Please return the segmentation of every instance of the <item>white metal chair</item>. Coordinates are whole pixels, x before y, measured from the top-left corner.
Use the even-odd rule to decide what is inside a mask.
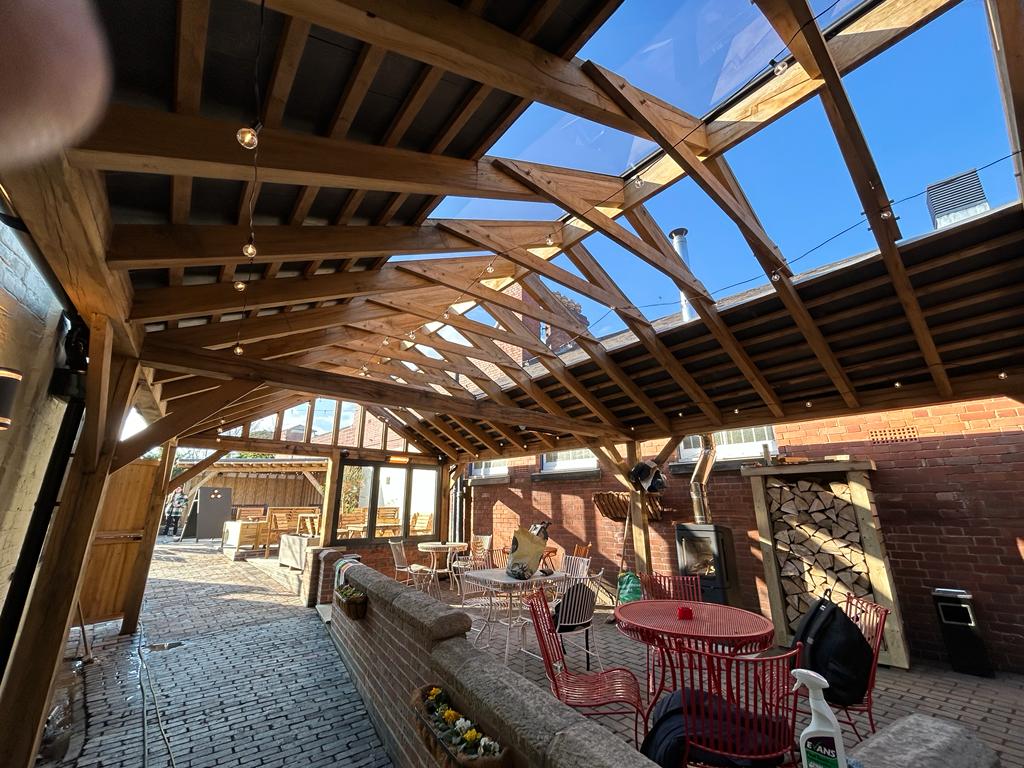
[[[591,557],[580,557],[565,555],[562,561],[562,569],[566,575],[566,581],[578,578],[589,576],[589,572],[591,561]]]
[[[393,557],[395,570],[395,579],[404,584],[411,585],[418,589],[422,588],[423,579],[429,578],[430,569],[420,564],[409,564],[407,558],[404,545],[404,540],[398,539],[389,540]]]
[[[463,606],[468,595],[466,584],[461,577],[466,571],[484,569],[492,567],[490,560],[490,552],[493,535],[474,534],[471,538],[469,551],[464,555],[457,556],[450,565],[452,576],[456,581]],[[486,590],[481,589],[473,591],[473,595],[486,594]]]

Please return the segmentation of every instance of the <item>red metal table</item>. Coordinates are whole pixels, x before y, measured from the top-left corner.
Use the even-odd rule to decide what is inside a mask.
[[[774,634],[773,623],[760,615],[734,607],[711,603],[674,600],[639,600],[616,606],[615,613],[619,630],[632,639],[650,645],[663,660],[661,681],[655,696],[649,656],[648,661],[648,690],[652,695],[651,702],[652,706],[664,688],[666,667],[670,667],[674,681],[675,673],[670,660],[675,653],[690,651],[705,651],[734,654],[756,653],[771,647]],[[693,613],[693,619],[678,619],[679,606],[689,607]]]

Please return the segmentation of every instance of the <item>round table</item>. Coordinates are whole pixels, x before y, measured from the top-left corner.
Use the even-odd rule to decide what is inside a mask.
[[[468,550],[469,545],[465,542],[422,542],[418,544],[418,551],[429,553],[431,559],[430,566],[430,583],[435,585],[440,597],[440,587],[437,577],[438,573],[450,573],[452,560],[455,554]],[[444,569],[438,568],[438,555],[446,552],[445,565]]]
[[[670,651],[700,650],[737,655],[762,651],[772,646],[775,629],[771,621],[760,615],[738,608],[712,603],[676,600],[639,600],[616,606],[615,613],[618,628],[624,635],[654,648],[665,666],[671,664]],[[657,700],[665,685],[664,665],[658,691],[653,693],[653,679],[648,657],[648,689],[652,692],[651,705]],[[693,619],[678,619],[679,606],[689,607],[693,613]]]

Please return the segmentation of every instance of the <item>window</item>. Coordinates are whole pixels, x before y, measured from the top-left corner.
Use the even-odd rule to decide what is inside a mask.
[[[337,402],[331,399],[317,398],[314,402],[314,413],[313,413],[311,442],[331,445],[334,435],[334,422]]]
[[[574,449],[562,451],[543,453],[541,460],[541,472],[580,471],[597,469],[597,458],[589,449]]]
[[[358,446],[359,426],[360,421],[359,414],[359,405],[344,400],[341,404],[341,411],[339,421],[339,429],[337,439],[337,444],[344,446]]]
[[[506,477],[508,474],[508,467],[507,460],[503,459],[495,459],[473,462],[470,466],[470,477]]]
[[[437,532],[439,470],[432,468],[383,464],[346,464],[343,469],[341,485],[341,500],[336,537],[339,541],[350,539],[379,539],[428,536]]]
[[[714,433],[717,459],[740,459],[761,457],[763,453],[762,445],[767,443],[772,454],[777,454],[777,448],[773,426],[763,426],[728,430]],[[680,444],[679,461],[695,461],[700,451],[700,439],[698,435],[690,435]]]
[[[281,439],[290,442],[304,442],[306,437],[306,424],[310,406],[309,401],[285,410],[283,416],[281,432]]]
[[[250,423],[249,437],[255,439],[273,439],[275,434],[277,421],[277,414],[273,414],[254,421]]]

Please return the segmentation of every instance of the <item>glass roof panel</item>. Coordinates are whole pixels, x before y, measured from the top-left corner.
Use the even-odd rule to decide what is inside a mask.
[[[843,79],[890,198],[898,201],[894,206],[904,238],[934,230],[925,195],[927,186],[976,168],[989,205],[993,208],[1018,198],[1008,137],[983,2],[974,1],[959,4],[902,42]],[[955,63],[950,61],[949,51],[956,51]]]
[[[702,115],[740,89],[753,78],[765,71],[771,59],[784,51],[785,46],[755,5],[747,0],[626,0],[615,13],[582,48],[579,58],[593,60],[625,77],[638,87],[648,91],[692,114]]]

